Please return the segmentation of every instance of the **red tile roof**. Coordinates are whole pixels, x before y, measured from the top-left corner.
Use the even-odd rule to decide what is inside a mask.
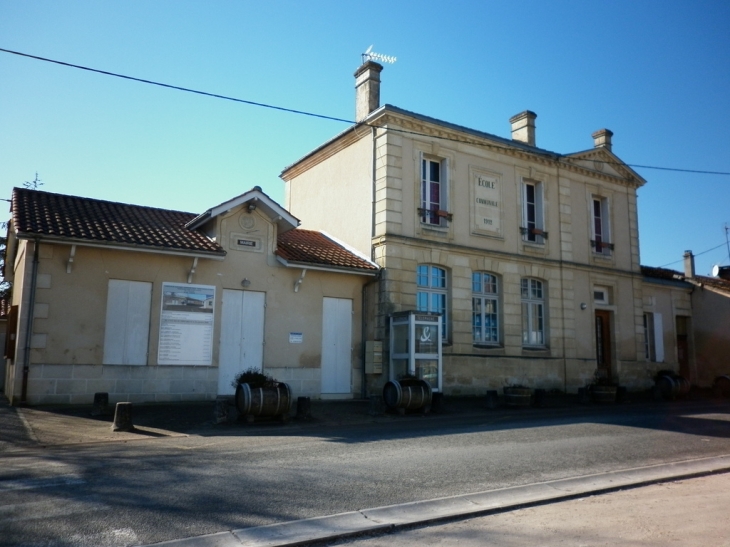
[[[34,237],[75,240],[130,246],[138,246],[170,251],[197,252],[225,255],[225,251],[214,241],[201,232],[186,229],[184,225],[196,216],[195,214],[52,193],[15,187],[12,198],[12,214],[13,224],[19,237]]]
[[[696,275],[690,279],[686,278],[684,274],[678,271],[660,268],[641,266],[642,274],[647,277],[668,280],[688,282],[697,285],[704,285],[726,293],[730,294],[730,280],[714,277]]]
[[[345,247],[329,238],[320,232],[301,229],[295,229],[279,235],[278,244],[276,254],[288,262],[327,266],[338,268],[361,270],[374,273],[378,270],[377,266],[362,258]]]
[[[678,271],[662,268],[645,266],[641,266],[641,271],[643,276],[659,279],[677,281],[684,281],[684,275]]]

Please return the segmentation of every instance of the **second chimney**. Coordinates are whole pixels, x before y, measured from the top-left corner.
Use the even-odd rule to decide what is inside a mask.
[[[607,129],[600,129],[592,134],[594,141],[594,148],[605,148],[611,152],[612,146],[612,140],[613,132]]]
[[[372,61],[367,61],[357,69],[354,75],[356,79],[356,122],[360,122],[367,118],[368,115],[380,106],[380,73],[383,69],[383,66]]]
[[[683,256],[684,260],[684,273],[685,277],[691,279],[695,277],[695,265],[694,256],[691,250],[686,250]]]
[[[534,112],[527,110],[514,116],[509,120],[512,126],[512,140],[522,142],[531,146],[536,146],[535,129],[535,120],[537,116]]]

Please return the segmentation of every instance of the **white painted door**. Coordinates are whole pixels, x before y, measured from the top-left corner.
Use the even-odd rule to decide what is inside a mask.
[[[321,390],[323,394],[346,394],[351,393],[352,347],[352,300],[326,297],[323,300],[323,332],[322,337]]]
[[[221,327],[221,335],[219,353],[219,368],[218,395],[225,395],[233,394],[235,390],[231,383],[237,374],[250,368],[262,370],[263,360],[265,292],[230,290],[224,289],[222,300]]]

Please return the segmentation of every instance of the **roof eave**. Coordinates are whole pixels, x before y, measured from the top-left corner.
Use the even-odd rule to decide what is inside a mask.
[[[279,262],[286,267],[300,269],[324,271],[334,273],[342,273],[360,275],[374,277],[378,275],[378,270],[374,270],[357,268],[348,268],[344,267],[328,266],[306,262],[288,260],[277,254],[276,257]]]
[[[124,243],[119,243],[111,241],[88,240],[79,238],[72,238],[27,232],[17,232],[16,237],[20,240],[36,240],[42,242],[82,246],[96,248],[111,248],[115,250],[155,253],[172,255],[214,259],[215,260],[223,260],[227,254],[225,250],[217,251],[191,250]]]

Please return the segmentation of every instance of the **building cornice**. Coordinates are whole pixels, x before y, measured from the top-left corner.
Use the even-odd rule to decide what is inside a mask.
[[[436,248],[446,251],[454,250],[475,255],[475,257],[501,257],[513,261],[521,261],[533,264],[538,263],[554,267],[567,266],[591,272],[598,272],[616,275],[621,275],[638,278],[643,278],[642,272],[578,262],[555,259],[488,249],[457,244],[394,234],[386,234],[372,238],[372,244],[374,248],[386,245],[393,242],[406,244],[421,247],[425,249]]]
[[[379,117],[370,121],[371,125],[377,125],[386,131],[390,130],[397,134],[400,127],[414,140],[433,138],[444,139],[456,145],[463,144],[486,148],[491,151],[550,167],[562,169],[585,176],[599,179],[616,184],[637,188],[643,185],[644,181],[639,179],[622,166],[618,158],[611,163],[624,172],[626,176],[620,177],[587,168],[569,161],[573,159],[580,159],[587,160],[592,158],[585,157],[575,158],[537,149],[534,151],[493,140],[485,136],[466,134],[462,131],[415,119],[405,114],[385,110]],[[603,150],[595,149],[595,156],[601,155]],[[387,127],[394,124],[397,128]]]

